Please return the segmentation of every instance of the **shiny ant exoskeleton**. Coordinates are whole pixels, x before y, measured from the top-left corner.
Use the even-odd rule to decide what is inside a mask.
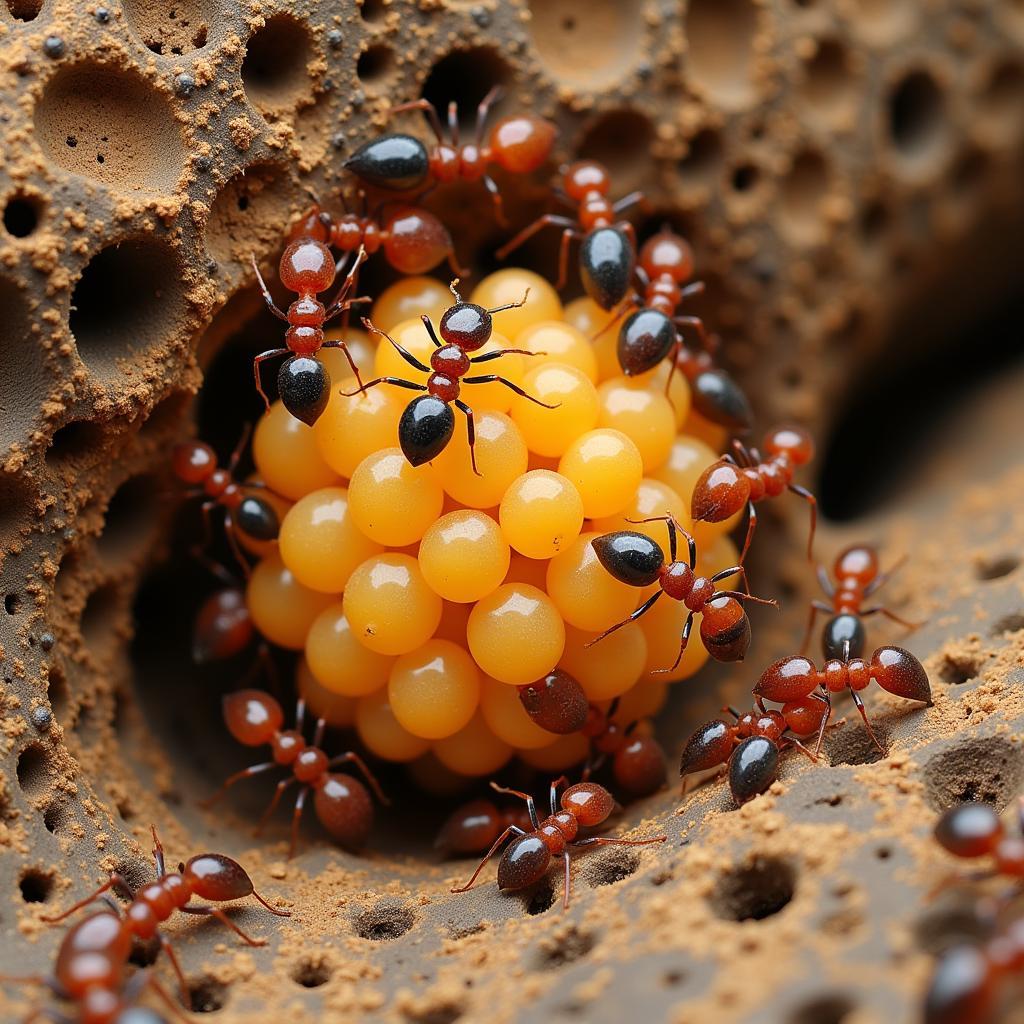
[[[495,86],[477,107],[476,131],[472,142],[461,143],[457,103],[451,102],[448,108],[448,138],[433,105],[426,98],[392,107],[390,115],[419,109],[423,112],[436,138],[436,146],[430,150],[415,136],[397,133],[388,134],[363,145],[345,163],[346,168],[368,183],[386,189],[405,191],[417,188],[431,176],[438,185],[461,180],[482,181],[492,197],[499,222],[504,222],[500,192],[496,183],[487,172],[488,164],[495,163],[508,173],[523,174],[537,170],[547,161],[558,131],[552,123],[532,115],[513,115],[496,122],[485,142],[484,133],[490,108],[497,100],[501,90]]]
[[[490,309],[463,300],[456,290],[458,279],[449,286],[457,301],[442,314],[438,330],[445,343],[439,339],[428,316],[421,317],[427,332],[436,349],[431,356],[430,367],[424,364],[385,332],[364,319],[366,329],[387,339],[407,363],[428,376],[425,384],[391,376],[379,377],[360,385],[356,391],[341,393],[349,398],[382,383],[427,393],[411,401],[400,418],[397,439],[410,465],[418,466],[435,459],[448,444],[454,431],[455,419],[451,408],[453,404],[466,416],[471,462],[474,473],[480,476],[475,459],[475,423],[472,408],[460,399],[461,384],[501,383],[518,395],[546,408],[556,408],[531,396],[510,380],[495,374],[465,376],[472,365],[493,360],[507,354],[540,355],[523,349],[502,349],[471,357],[468,353],[477,351],[487,343],[492,333],[492,314],[521,306],[526,302],[528,291],[522,300]]]
[[[518,687],[520,702],[533,722],[542,728],[557,735],[581,734],[590,740],[592,754],[584,770],[584,782],[610,758],[612,775],[617,786],[633,797],[647,797],[662,787],[666,777],[665,756],[662,747],[649,731],[649,721],[634,721],[624,727],[614,720],[620,699],[614,698],[606,710],[589,702],[580,683],[564,670],[556,668],[540,681]]]
[[[328,833],[343,846],[353,848],[363,845],[373,824],[373,805],[365,786],[352,776],[328,771],[331,767],[350,762],[360,771],[381,803],[389,804],[372,773],[359,755],[351,751],[329,758],[321,746],[327,722],[324,718],[317,719],[312,743],[308,745],[303,736],[305,702],[300,698],[297,703],[294,728],[285,730],[283,709],[275,698],[261,690],[245,689],[225,696],[223,702],[224,720],[229,732],[238,742],[248,746],[272,746],[272,760],[252,765],[229,776],[215,794],[202,804],[208,808],[238,781],[277,767],[289,768],[290,776],[278,782],[274,795],[256,829],[257,835],[275,809],[286,788],[298,782],[301,786],[295,802],[292,819],[289,858],[294,856],[300,821],[309,789],[313,789],[315,814]]]
[[[485,852],[509,826],[514,825],[525,831],[532,826],[526,809],[515,807],[498,808],[492,801],[485,799],[474,799],[460,806],[443,823],[433,845],[445,856],[453,856]]]
[[[864,609],[863,601],[881,588],[901,565],[902,560],[884,573],[879,573],[879,563],[876,551],[867,545],[854,545],[845,549],[836,557],[833,567],[834,583],[823,566],[818,564],[817,575],[822,589],[831,600],[831,605],[816,599],[811,602],[809,618],[801,652],[806,650],[819,611],[832,615],[822,631],[822,647],[825,658],[841,658],[844,643],[848,641],[850,656],[862,657],[866,643],[866,632],[862,618],[879,613],[909,629],[915,629],[920,624],[907,621],[880,604]]]
[[[58,923],[113,889],[131,900],[121,913],[117,905],[89,916],[70,930],[62,942],[53,979],[46,981],[59,995],[79,1004],[79,1020],[97,1024],[117,1024],[147,983],[162,991],[154,980],[142,974],[143,982],[123,984],[133,939],[147,940],[156,938],[166,953],[179,982],[183,1004],[191,1010],[190,991],[171,943],[159,926],[176,912],[215,917],[251,946],[265,946],[266,939],[255,939],[243,932],[219,907],[189,904],[193,896],[219,904],[251,895],[275,916],[289,917],[291,912],[275,909],[255,890],[251,879],[239,863],[224,855],[211,853],[195,856],[172,872],[165,871],[164,852],[155,828],[151,825],[157,880],[134,892],[122,875],[114,871],[106,883],[59,915],[40,918],[49,923]]]
[[[728,454],[707,468],[694,486],[691,502],[691,511],[694,522],[723,522],[748,506],[748,528],[739,561],[744,562],[755,530],[757,518],[755,504],[763,499],[777,497],[787,489],[809,502],[810,520],[808,559],[812,558],[817,515],[817,501],[810,491],[792,482],[795,468],[807,464],[814,456],[814,443],[807,432],[797,427],[775,428],[767,435],[764,446],[767,457],[763,458],[757,449],[734,441],[735,458]]]
[[[653,671],[668,673],[677,667],[686,649],[695,615],[702,615],[700,630],[701,640],[712,657],[721,662],[742,661],[751,639],[750,624],[743,606],[748,601],[778,607],[776,600],[757,598],[745,591],[718,591],[714,584],[732,575],[740,575],[746,588],[745,570],[741,564],[720,571],[709,578],[696,576],[696,545],[692,536],[669,515],[646,518],[639,522],[666,522],[669,538],[669,557],[667,561],[661,546],[644,534],[633,531],[621,531],[596,538],[591,543],[600,562],[613,577],[623,583],[641,589],[658,583],[659,589],[627,618],[607,629],[585,645],[590,647],[623,626],[642,617],[663,595],[685,604],[689,612],[681,633],[679,653],[671,666]],[[677,533],[681,533],[688,544],[688,562],[677,560]]]
[[[623,211],[643,200],[643,192],[633,192],[612,204],[607,197],[611,186],[609,172],[595,161],[579,161],[563,170],[564,198],[578,206],[576,219],[561,215],[545,214],[522,230],[495,254],[502,260],[545,226],[552,225],[562,228],[557,289],[561,291],[567,280],[569,243],[574,239],[580,239],[579,268],[581,280],[588,296],[604,310],[612,310],[622,302],[628,291],[634,275],[636,259],[636,239],[634,227],[628,221],[616,219]]]
[[[814,752],[819,753],[825,729],[832,714],[831,694],[849,690],[871,739],[880,752],[886,753],[872,730],[860,692],[874,680],[885,690],[899,697],[923,702],[930,707],[932,703],[928,676],[921,662],[907,650],[893,646],[884,646],[877,649],[869,661],[849,655],[849,641],[844,641],[842,657],[827,660],[819,671],[807,657],[793,656],[780,659],[767,668],[752,689],[760,707],[764,699],[781,704],[809,699],[822,703],[826,710],[821,718]]]
[[[267,350],[254,357],[253,369],[256,388],[269,410],[270,402],[262,386],[260,372],[262,362],[283,355],[287,357],[278,371],[278,390],[283,404],[294,417],[309,425],[315,424],[329,400],[330,377],[317,355],[322,348],[338,348],[343,351],[357,379],[361,381],[358,368],[343,340],[325,341],[323,328],[326,323],[355,304],[370,301],[367,297],[346,298],[354,286],[360,264],[367,258],[366,250],[360,247],[342,285],[330,304],[326,307],[316,296],[331,287],[336,277],[335,260],[324,242],[307,236],[293,240],[286,247],[279,263],[279,279],[283,287],[298,294],[285,313],[277,307],[262,277],[254,256],[251,261],[265,303],[270,312],[289,325],[285,335],[285,347]]]
[[[562,856],[564,864],[564,890],[563,907],[568,909],[570,885],[570,850],[603,845],[641,846],[666,841],[665,835],[642,840],[631,840],[601,837],[576,838],[580,827],[593,827],[601,824],[608,818],[615,806],[614,797],[597,783],[584,782],[569,786],[558,798],[558,787],[569,781],[563,776],[550,783],[550,815],[542,821],[538,820],[533,798],[529,794],[490,783],[495,792],[518,797],[525,800],[532,827],[530,832],[511,823],[495,841],[465,885],[452,889],[453,893],[465,892],[472,887],[484,867],[509,837],[515,837],[502,854],[497,873],[498,888],[502,890],[519,890],[538,882],[548,870],[553,856]]]
[[[1024,799],[1018,803],[1018,819],[1020,835],[1008,835],[1002,820],[992,804],[976,801],[962,803],[946,811],[936,824],[934,834],[937,841],[947,852],[959,858],[972,859],[991,857],[991,869],[982,876],[999,875],[1015,879],[1024,879]]]

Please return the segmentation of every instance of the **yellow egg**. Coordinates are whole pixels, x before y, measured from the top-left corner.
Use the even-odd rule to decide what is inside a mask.
[[[420,545],[419,564],[424,577],[433,590],[449,602],[474,602],[492,592],[504,579],[508,570],[510,558],[509,546],[503,537],[497,523],[487,514],[477,510],[468,509],[449,513],[436,521],[426,532]]]
[[[381,448],[396,445],[398,436],[398,422],[413,392],[405,392],[406,398],[399,389],[382,384],[352,397],[346,397],[342,392],[353,393],[358,386],[354,377],[346,377],[332,389],[331,397],[325,410],[313,428],[319,451],[325,462],[336,472],[348,478],[365,457]]]
[[[347,490],[340,487],[329,487],[312,492],[296,502],[283,521],[279,536],[279,549],[283,561],[294,574],[299,583],[318,591],[337,594],[343,590],[352,571],[366,559],[380,551],[380,546],[369,539],[356,528],[349,510]]]
[[[541,364],[556,363],[573,366],[581,371],[593,384],[597,382],[597,361],[589,338],[581,331],[570,324],[559,321],[542,321],[527,328],[514,338],[515,347],[538,353],[538,357],[530,362],[531,369]]]
[[[710,656],[701,641],[699,632],[700,616],[695,617],[688,645],[679,664],[673,671],[667,673],[655,671],[661,669],[669,669],[675,661],[679,651],[681,634],[688,612],[685,604],[671,599],[666,594],[638,620],[647,642],[647,654],[644,679],[653,682],[672,682],[688,678],[701,668]]]
[[[512,583],[505,584],[476,604],[469,618],[467,637],[471,654],[485,673],[505,683],[523,685],[541,678],[557,665],[564,647],[565,631],[562,619],[550,598],[540,590],[527,584]]]
[[[729,434],[727,429],[706,419],[697,412],[691,408],[688,413],[684,428],[686,434],[702,441],[715,451],[724,451],[728,442]]]
[[[425,366],[429,367],[430,358],[436,348],[423,323],[417,317],[403,321],[387,332],[393,341],[399,345]],[[404,357],[387,338],[381,337],[375,355],[374,376],[390,376],[411,381],[423,385],[429,373],[419,370]],[[376,387],[399,394],[406,404],[415,396],[412,391],[385,384]]]
[[[549,470],[531,470],[514,480],[506,490],[499,508],[499,519],[503,535],[513,549],[530,559],[550,558],[561,551],[579,535],[584,519],[583,502],[573,484],[565,477]]]
[[[511,747],[496,737],[488,728],[479,710],[469,723],[457,733],[433,744],[433,753],[443,765],[460,774],[470,776],[488,776],[494,774],[509,760],[513,752]]]
[[[260,418],[253,435],[252,456],[258,473],[265,484],[273,491],[293,500],[300,498],[309,492],[338,483],[338,475],[320,454],[314,429],[292,416],[280,401],[276,401]]]
[[[609,334],[615,342],[618,334],[618,325],[608,326],[617,315],[617,311],[605,311],[586,295],[572,301],[565,307],[564,320],[578,330],[595,346],[595,337],[601,332],[597,340]],[[601,373],[599,360],[599,379],[620,374],[621,370],[615,358],[613,369],[607,374]],[[612,349],[614,358],[614,343]]]
[[[399,447],[384,448],[366,457],[353,472],[348,491],[351,516],[357,527],[368,537],[379,544],[394,547],[403,547],[419,540],[440,515],[444,497],[443,490],[428,466],[414,467],[407,461]]]
[[[534,272],[519,268],[506,268],[483,278],[473,291],[469,301],[489,309],[521,301],[529,289],[525,305],[493,314],[494,330],[513,339],[529,326],[542,321],[562,319],[562,304],[553,286],[544,278]]]
[[[592,525],[594,530],[601,534],[628,530],[642,533],[654,540],[662,549],[667,559],[669,552],[669,536],[666,522],[645,522],[641,521],[671,514],[684,529],[693,532],[687,502],[667,484],[657,479],[645,478],[640,483],[633,502],[618,515],[595,520]],[[685,562],[688,558],[685,538],[679,534],[679,558]]]
[[[356,729],[362,742],[371,753],[386,760],[398,762],[412,761],[426,753],[430,748],[430,741],[412,734],[402,727],[395,717],[388,700],[388,691],[386,687],[358,699],[355,718]]]
[[[271,553],[254,567],[247,586],[246,599],[255,628],[270,642],[290,650],[303,650],[310,626],[322,610],[337,600],[332,595],[318,592],[303,586],[283,563],[278,553]]]
[[[526,471],[528,459],[527,449],[520,432],[510,418],[501,413],[488,410],[475,416],[476,433],[475,452],[479,475],[474,474],[470,458],[470,451],[464,422],[457,422],[454,436],[446,448],[434,461],[433,466],[445,491],[458,502],[467,507],[485,509],[496,507],[512,481]]]
[[[648,718],[658,713],[667,701],[668,685],[661,681],[642,681],[621,697],[613,720],[625,726],[642,719]]]
[[[645,635],[637,623],[630,623],[592,646],[585,646],[599,635],[593,632],[584,632],[571,627],[567,628],[565,649],[559,666],[579,681],[588,699],[593,702],[603,701],[623,694],[634,686],[643,674],[646,666],[647,644]]]
[[[516,399],[515,391],[499,381],[479,384],[465,382],[460,397],[477,412],[489,409],[507,413]],[[513,351],[497,358],[488,360],[479,365],[472,364],[466,378],[495,375],[521,387],[528,368],[534,362],[529,358]],[[505,336],[495,332],[481,348],[472,354],[471,358],[513,348]]]
[[[480,709],[484,719],[492,733],[504,742],[517,749],[531,749],[549,745],[552,741],[553,734],[536,725],[526,712],[520,700],[517,688],[485,676],[482,680],[480,699]]]
[[[548,363],[530,370],[523,380],[523,388],[530,397],[546,404],[541,406],[527,398],[517,397],[511,407],[511,416],[519,428],[530,451],[549,457],[561,456],[573,441],[597,425],[600,411],[598,394],[593,385],[581,370],[564,364]]]
[[[583,502],[585,517],[599,518],[613,515],[626,508],[633,498],[643,475],[642,456],[633,441],[620,431],[609,429],[595,429],[583,435],[571,444],[559,462],[559,472],[574,484]]]
[[[325,342],[345,339],[346,346],[363,379],[367,380],[372,373],[378,338],[361,328],[350,326],[346,333],[340,324],[326,328]],[[332,384],[354,375],[350,362],[341,348],[321,348],[318,355],[328,372]],[[360,314],[356,312],[352,316],[357,321]]]
[[[436,327],[444,311],[456,301],[445,283],[430,277],[417,275],[403,278],[383,290],[373,305],[370,319],[377,327],[388,332],[401,322],[424,315],[430,317]]]
[[[372,557],[361,564],[350,576],[343,597],[344,613],[360,643],[381,654],[401,655],[420,647],[433,636],[441,617],[442,601],[426,583],[415,558],[402,553],[387,553]]]
[[[452,735],[464,727],[475,713],[480,697],[480,675],[473,660],[462,647],[445,640],[432,639],[421,647],[398,658],[393,664],[388,682],[389,704],[398,722],[414,735],[436,740]]]
[[[615,579],[600,563],[591,542],[601,534],[585,531],[567,549],[549,561],[546,580],[548,593],[565,622],[579,629],[597,633],[627,618],[637,606],[640,591]]]
[[[697,573],[708,578],[726,569],[737,566],[739,559],[739,550],[736,544],[727,536],[722,535],[715,538],[710,544],[698,548]],[[721,584],[723,589],[732,589],[743,590],[742,582],[739,576],[733,576],[723,580]]]
[[[373,692],[386,684],[394,659],[371,650],[357,641],[343,612],[343,604],[339,601],[327,608],[314,620],[308,632],[305,647],[306,660],[310,671],[325,691],[353,697],[358,697]]]
[[[667,394],[665,386],[669,379],[674,357],[662,361],[656,369],[632,379],[645,382],[647,387],[666,395],[673,409],[677,431],[681,431],[689,416],[691,407],[691,392],[689,383],[683,373],[678,369],[672,374]]]
[[[634,441],[640,453],[645,473],[650,473],[667,460],[676,434],[675,416],[671,404],[662,392],[625,377],[617,377],[600,384],[598,391],[600,405],[599,420],[600,426],[619,430]]]
[[[557,738],[551,745],[540,748],[523,750],[519,756],[522,761],[540,771],[550,774],[561,772],[587,761],[589,754],[589,741],[585,737],[577,733]]]
[[[323,718],[332,728],[347,728],[354,725],[358,698],[343,695],[326,688],[316,679],[303,658],[299,660],[295,674],[295,684],[298,695],[305,701],[308,715],[314,719]]]

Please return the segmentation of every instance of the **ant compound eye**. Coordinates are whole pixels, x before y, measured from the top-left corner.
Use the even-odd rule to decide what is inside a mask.
[[[330,377],[322,363],[314,358],[302,356],[288,358],[282,365],[278,374],[278,389],[283,404],[290,414],[310,426],[314,424],[323,412],[329,400]]]
[[[488,341],[492,332],[492,318],[487,309],[474,303],[460,302],[447,309],[441,319],[439,329],[442,337],[446,342],[456,345],[465,351],[476,351]]]

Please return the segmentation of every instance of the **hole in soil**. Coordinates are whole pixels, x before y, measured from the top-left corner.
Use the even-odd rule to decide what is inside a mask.
[[[22,609],[22,598],[16,593],[6,594],[4,601],[4,609],[7,614],[13,616],[18,615]]]
[[[225,1006],[227,999],[227,985],[207,975],[197,979],[189,980],[189,992],[194,1013],[210,1013],[219,1011]]]
[[[823,203],[829,192],[830,168],[824,156],[815,150],[805,150],[796,155],[789,171],[780,184],[780,227],[789,240],[800,245],[809,245],[821,242],[826,238],[828,225],[823,216]]]
[[[788,1019],[789,1024],[841,1024],[855,1010],[855,1003],[847,996],[840,993],[829,993],[813,997],[795,1010]]]
[[[579,158],[595,160],[605,165],[612,175],[618,195],[627,193],[640,184],[649,166],[651,144],[654,137],[654,129],[649,119],[638,111],[622,109],[606,113],[589,128],[578,149]]]
[[[534,957],[534,962],[537,969],[544,970],[556,969],[579,960],[586,956],[596,945],[596,936],[592,933],[570,926],[564,933],[554,936],[549,936],[542,939]]]
[[[128,961],[137,967],[144,969],[153,965],[157,960],[162,949],[159,939],[154,936],[152,940],[145,941],[137,939],[134,943]]]
[[[359,12],[362,19],[369,23],[377,23],[383,20],[386,13],[386,8],[383,0],[362,0],[359,6]]]
[[[89,421],[83,420],[69,423],[57,430],[54,434],[46,454],[47,460],[53,463],[76,460],[99,450],[104,433],[102,427]]]
[[[60,722],[67,710],[70,695],[68,683],[63,670],[57,665],[50,665],[48,669],[48,683],[47,694],[51,709],[55,718]]]
[[[760,178],[760,170],[755,164],[746,163],[735,168],[731,177],[731,186],[734,191],[741,193],[752,191],[758,183]]]
[[[975,945],[988,938],[992,930],[991,925],[984,921],[975,907],[961,904],[954,904],[927,912],[919,919],[914,928],[915,939],[919,947],[929,955],[936,956],[955,946],[965,944]]]
[[[931,757],[922,771],[926,800],[934,810],[943,811],[961,802],[973,800],[982,800],[990,803],[1000,810],[1008,804],[1024,783],[1024,754],[1010,741],[1001,737],[984,737],[965,741]]]
[[[43,903],[47,901],[52,893],[54,885],[54,878],[52,874],[38,868],[32,868],[23,873],[19,881],[19,887],[23,901],[30,903]]]
[[[993,624],[990,632],[992,636],[997,637],[1024,629],[1024,613],[1019,612],[1008,614],[1002,617]]]
[[[6,0],[6,4],[9,12],[13,18],[19,21],[27,22],[35,20],[41,12],[43,0]]]
[[[889,102],[889,130],[893,143],[902,162],[918,172],[933,170],[946,150],[950,135],[944,96],[933,76],[927,70],[917,69],[906,74],[893,90]]]
[[[977,677],[981,667],[979,659],[973,655],[960,653],[945,653],[939,667],[939,677],[943,682],[953,685],[961,685]]]
[[[292,968],[291,977],[296,983],[305,988],[314,988],[322,986],[330,979],[332,972],[332,966],[323,956],[308,956],[297,962]]]
[[[98,655],[105,654],[114,638],[119,606],[119,595],[117,586],[111,583],[100,586],[89,595],[82,612],[80,626],[84,644],[92,652]]]
[[[995,555],[988,557],[979,557],[975,562],[975,575],[977,579],[984,581],[994,580],[1010,574],[1020,565],[1020,558],[1016,555],[1007,553],[1002,555]]]
[[[448,104],[453,101],[457,103],[459,124],[466,133],[474,130],[477,107],[494,85],[502,85],[509,79],[509,68],[496,49],[489,47],[478,47],[471,49],[455,49],[435,64],[423,85],[422,96],[435,107],[442,122],[446,124]],[[501,107],[500,99],[492,111],[489,123],[493,124]]]
[[[857,714],[856,721],[850,719],[846,725],[832,732],[825,742],[825,751],[831,765],[859,765],[875,763],[888,756],[890,745],[889,729],[876,721],[872,721],[872,728],[883,750],[878,749]]]
[[[67,811],[63,804],[55,803],[50,803],[43,812],[43,820],[45,828],[51,833],[55,834],[62,831],[68,820],[68,816]]]
[[[672,969],[664,972],[661,976],[660,982],[666,988],[677,987],[685,983],[688,979],[688,975],[684,971]]]
[[[556,897],[554,889],[550,880],[546,878],[524,896],[524,911],[531,916],[536,916],[546,912],[554,905]]]
[[[106,565],[130,558],[137,554],[159,520],[159,485],[154,477],[146,475],[132,478],[121,484],[110,500],[107,508],[105,524],[97,543],[98,553]]]
[[[377,941],[389,941],[399,938],[411,929],[415,922],[415,915],[405,907],[389,904],[379,904],[355,916],[354,924],[356,932],[361,938]]]
[[[49,779],[49,773],[47,769],[48,757],[44,748],[39,743],[33,743],[24,749],[18,759],[16,773],[20,787],[30,800],[42,795],[47,788]]]
[[[820,40],[816,54],[805,64],[804,97],[811,108],[825,119],[838,119],[855,107],[857,99],[857,87],[850,68],[848,50],[837,38]]]
[[[756,98],[753,74],[755,59],[755,41],[758,31],[758,10],[752,0],[690,0],[685,19],[685,32],[688,43],[687,60],[688,77],[695,88],[720,106],[730,110],[744,107]]]
[[[273,164],[257,164],[238,173],[227,182],[213,203],[206,227],[206,243],[212,257],[220,264],[247,261],[253,251],[277,252],[280,247],[282,226],[289,222],[298,199],[297,189],[283,168]]]
[[[998,64],[993,68],[981,97],[982,108],[986,120],[996,133],[1006,135],[1009,139],[1020,134],[1021,115],[1024,110],[1024,68],[1014,61],[1008,60]]]
[[[158,55],[179,56],[203,47],[207,42],[210,24],[216,12],[211,0],[167,0],[155,3],[144,0],[128,0],[124,7],[128,19],[147,48]]]
[[[585,876],[592,887],[614,884],[623,880],[633,874],[638,868],[640,861],[639,855],[635,852],[623,850],[618,850],[601,857],[592,858],[586,866]]]
[[[135,238],[108,246],[89,262],[75,286],[71,301],[70,326],[80,357],[89,369],[107,384],[122,379],[119,364],[123,361],[138,364],[146,353],[158,351],[176,333],[184,315],[184,280],[177,258],[167,244],[152,238]]]
[[[16,238],[26,238],[33,234],[38,228],[42,213],[42,205],[37,198],[20,193],[11,197],[7,202],[3,212],[3,225],[8,234]]]
[[[866,245],[873,246],[877,244],[883,236],[889,222],[889,213],[885,203],[880,200],[876,199],[868,202],[862,209],[859,220],[859,229],[861,237]]]
[[[720,917],[731,921],[761,920],[779,913],[792,899],[795,892],[796,880],[795,872],[791,864],[778,858],[756,856],[749,864],[727,871],[720,877],[716,892],[712,898],[712,907]]]
[[[278,14],[271,17],[250,37],[241,71],[245,92],[250,101],[263,113],[271,113],[296,106],[300,99],[310,98],[311,82],[307,66],[312,56],[312,48],[307,29],[301,21],[286,14]]]
[[[0,391],[3,414],[0,418],[0,447],[5,448],[17,442],[24,444],[50,391],[50,379],[45,364],[40,321],[30,313],[24,294],[20,287],[6,278],[0,276],[0,309],[4,309],[4,329],[0,334]],[[0,482],[0,522],[4,525],[18,521],[22,510],[14,492],[17,488],[24,491],[26,485],[17,475],[5,475],[4,479],[12,481],[11,492]]]
[[[361,53],[357,61],[356,72],[361,82],[370,90],[378,90],[383,88],[395,67],[393,50],[388,46],[381,43],[370,47]]]
[[[724,160],[724,150],[720,134],[715,130],[708,127],[699,132],[690,140],[687,154],[678,164],[679,175],[684,185],[692,187],[709,186],[715,183],[721,174]]]

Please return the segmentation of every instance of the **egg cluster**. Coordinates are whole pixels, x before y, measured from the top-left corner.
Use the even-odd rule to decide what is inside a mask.
[[[521,705],[518,690],[559,667],[575,677],[595,705],[620,698],[619,719],[628,722],[654,713],[664,702],[667,676],[656,672],[673,664],[687,608],[670,600],[590,647],[595,635],[629,616],[652,592],[619,583],[600,565],[590,541],[621,528],[641,530],[667,548],[664,522],[634,523],[669,513],[689,530],[691,493],[700,474],[717,459],[725,432],[691,412],[688,381],[667,362],[644,376],[625,378],[616,357],[617,324],[588,297],[563,305],[551,285],[533,272],[508,268],[482,280],[468,299],[488,308],[519,300],[529,288],[526,304],[494,314],[494,334],[480,352],[519,348],[490,362],[488,368],[554,408],[544,408],[497,382],[468,386],[463,397],[475,413],[477,474],[473,471],[464,420],[447,448],[429,464],[412,467],[398,446],[398,424],[411,393],[384,383],[359,394],[345,355],[327,348],[320,354],[334,382],[326,409],[312,428],[292,417],[279,401],[260,419],[252,443],[256,469],[282,519],[278,542],[260,546],[246,595],[254,624],[270,643],[302,653],[299,688],[312,710],[335,726],[354,727],[366,748],[387,761],[410,762],[429,752],[458,775],[489,776],[514,755],[545,772],[558,771],[585,760],[589,742],[580,734],[558,737],[535,725]],[[453,301],[450,290],[433,278],[410,277],[385,290],[373,305],[370,321],[425,363],[434,348],[420,315],[437,322]],[[423,381],[390,343],[351,327],[344,336],[364,379],[383,375]],[[695,524],[700,572],[708,576],[736,562],[730,522]],[[672,679],[684,679],[698,670],[709,655],[701,643],[690,643]]]

